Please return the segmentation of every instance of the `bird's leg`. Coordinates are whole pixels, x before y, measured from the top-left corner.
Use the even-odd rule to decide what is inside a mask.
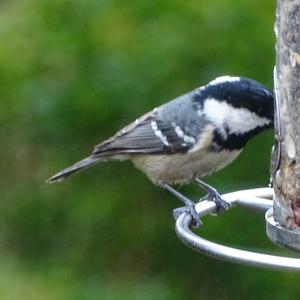
[[[202,223],[196,211],[195,207],[195,203],[180,193],[169,185],[162,182],[161,186],[168,191],[177,198],[182,201],[185,205],[185,207],[183,207],[177,208],[173,210],[173,215],[175,219],[176,220],[181,214],[185,212],[189,213],[192,217],[192,223],[194,227],[198,227],[203,224]]]
[[[229,209],[231,205],[229,202],[225,201],[217,191],[216,189],[201,180],[202,179],[196,178],[195,180],[198,185],[207,192],[207,195],[200,200],[207,200],[212,201],[216,204],[217,208],[216,212],[219,213],[221,213]]]

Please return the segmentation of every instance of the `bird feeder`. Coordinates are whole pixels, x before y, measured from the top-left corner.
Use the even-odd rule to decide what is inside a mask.
[[[276,66],[274,70],[275,121],[275,144],[272,150],[271,161],[271,174],[272,188],[262,188],[229,193],[221,196],[227,201],[231,203],[231,207],[242,206],[265,212],[266,230],[268,237],[275,243],[300,253],[300,1],[277,0],[276,22],[275,26],[276,44]],[[277,256],[237,249],[226,246],[209,241],[192,232],[190,228],[191,218],[187,213],[183,213],[176,221],[176,232],[180,240],[185,244],[196,251],[213,257],[237,263],[275,269],[300,271],[300,259],[291,257]],[[215,211],[216,207],[215,203],[207,201],[201,201],[196,206],[196,210],[200,217]]]

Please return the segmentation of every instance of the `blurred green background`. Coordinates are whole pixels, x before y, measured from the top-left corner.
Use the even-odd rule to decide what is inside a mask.
[[[0,259],[0,299],[56,300],[131,299],[267,299],[288,299],[299,296],[300,288],[297,274],[264,270],[221,262],[195,253],[183,245],[175,236],[172,209],[181,204],[166,192],[153,186],[148,179],[128,162],[103,164],[78,175],[62,184],[47,185],[44,180],[59,170],[89,154],[92,147],[143,113],[160,104],[224,74],[248,76],[257,79],[271,88],[274,59],[274,29],[275,1],[247,0],[186,1],[172,0],[133,1],[125,0],[2,0],[0,4],[0,90],[1,94],[0,127],[1,146]],[[262,215],[252,214],[242,209],[235,209],[217,218],[205,217],[203,235],[211,239],[248,249],[262,249],[274,253],[284,253],[265,238],[264,219]],[[267,185],[269,176],[269,158],[273,132],[269,131],[254,139],[236,162],[207,180],[222,192]],[[181,191],[196,200],[201,194],[196,186],[183,187]]]

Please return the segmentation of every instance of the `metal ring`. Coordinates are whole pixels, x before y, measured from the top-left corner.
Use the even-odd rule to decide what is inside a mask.
[[[187,213],[182,213],[176,221],[176,232],[180,240],[186,245],[196,251],[203,254],[227,261],[237,263],[259,267],[281,270],[300,271],[300,259],[288,257],[270,255],[266,254],[242,250],[226,246],[209,241],[197,235],[190,230],[191,220],[191,216]],[[272,207],[273,188],[260,188],[258,189],[245,190],[222,195],[223,199],[231,203],[231,206],[241,205],[242,206],[259,210],[264,211]],[[196,210],[201,217],[210,213],[214,213],[216,209],[215,203],[211,201],[204,201],[196,204]]]

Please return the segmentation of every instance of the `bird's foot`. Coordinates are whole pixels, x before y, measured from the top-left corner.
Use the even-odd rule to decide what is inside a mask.
[[[190,214],[192,218],[192,224],[194,227],[198,227],[203,224],[200,220],[195,208],[195,203],[177,191],[169,185],[167,184],[163,184],[161,183],[162,186],[174,196],[183,202],[185,206],[173,210],[173,215],[175,219],[176,220],[181,214],[185,212]]]
[[[212,201],[216,204],[216,210],[215,214],[220,214],[228,210],[231,206],[231,204],[222,198],[220,194],[216,191],[213,193],[208,193],[205,197],[201,199],[201,201],[205,200]]]
[[[219,214],[224,212],[230,208],[231,206],[232,205],[221,197],[221,196],[216,189],[197,178],[196,177],[196,182],[205,190],[207,191],[207,195],[200,200],[201,201],[207,200],[209,201],[213,201],[216,205],[217,206],[216,210],[216,214]]]
[[[195,204],[193,201],[189,200],[190,201],[186,203],[186,206],[177,208],[173,210],[173,216],[175,220],[183,213],[187,213],[191,215],[192,219],[192,226],[196,228],[197,228],[203,225],[202,221],[201,221],[195,208]]]

